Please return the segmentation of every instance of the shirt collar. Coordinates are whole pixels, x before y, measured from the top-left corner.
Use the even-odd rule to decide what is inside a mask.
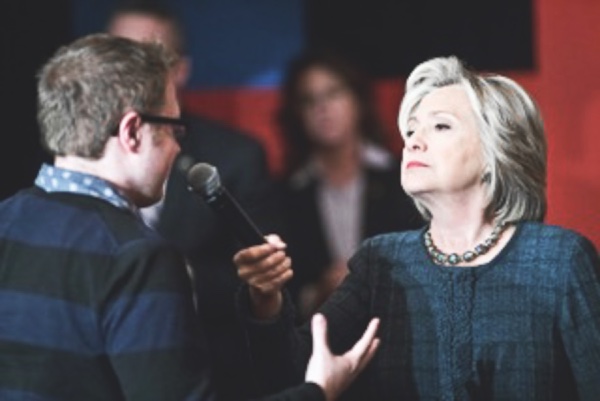
[[[39,172],[35,180],[35,185],[48,192],[63,192],[80,194],[95,197],[106,201],[119,208],[128,209],[137,214],[138,208],[109,183],[101,178],[88,174],[54,166],[44,163],[41,167]]]

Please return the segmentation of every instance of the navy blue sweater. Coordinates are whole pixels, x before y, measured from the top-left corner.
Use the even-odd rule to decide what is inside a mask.
[[[153,230],[147,227],[130,208],[116,206],[103,198],[68,192],[46,192],[34,186],[0,203],[0,400],[5,401],[197,401],[215,400],[209,364],[205,327],[201,327],[194,304],[191,281],[181,254]],[[324,400],[324,392],[314,383],[304,383],[260,400],[264,401]]]
[[[24,191],[0,204],[0,399],[5,400],[182,400],[194,395],[199,399],[212,398],[206,361],[199,357],[203,341],[197,328],[190,281],[181,255],[127,209],[118,208],[102,199],[71,193],[47,193],[36,187]]]
[[[381,235],[366,241],[350,261],[351,273],[321,309],[328,321],[330,344],[337,353],[346,350],[359,338],[371,317],[380,317],[381,347],[365,372],[346,395],[348,399],[367,400],[538,401],[598,401],[600,397],[600,264],[597,251],[587,239],[569,230],[536,223],[521,223],[504,249],[490,263],[470,268],[437,266],[430,261],[423,244],[423,230]],[[288,299],[281,317],[271,322],[258,322],[249,318],[247,293],[240,292],[239,305],[250,337],[257,369],[264,373],[265,383],[283,385],[299,381],[311,349],[308,325],[293,331],[292,306]]]

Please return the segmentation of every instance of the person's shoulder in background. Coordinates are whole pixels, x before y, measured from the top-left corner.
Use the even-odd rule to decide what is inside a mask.
[[[187,113],[183,115],[188,125],[188,135],[182,143],[182,153],[190,156],[199,162],[205,162],[215,165],[222,175],[233,166],[243,166],[250,162],[253,166],[260,165],[261,167],[268,168],[267,154],[262,143],[250,133],[228,124],[200,115]],[[224,153],[229,158],[223,158]]]
[[[188,134],[182,142],[181,157],[188,157],[192,163],[208,163],[217,168],[222,183],[265,233],[280,229],[279,218],[280,209],[278,189],[274,184],[274,178],[269,168],[268,156],[264,145],[250,133],[228,124],[203,115],[183,112],[183,117],[188,125]],[[173,185],[168,189],[167,197],[176,198],[173,192],[186,187],[184,182],[177,184],[176,182],[183,181],[183,177],[173,178]],[[177,201],[178,205],[172,205],[179,209],[181,205]],[[206,213],[202,213],[204,218],[208,217]]]

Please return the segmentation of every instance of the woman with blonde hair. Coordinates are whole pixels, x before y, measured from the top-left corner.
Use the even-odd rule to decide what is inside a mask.
[[[319,311],[328,318],[332,350],[347,350],[369,318],[380,317],[381,348],[378,354],[347,397],[365,400],[565,400],[597,400],[600,391],[600,263],[597,251],[589,240],[574,231],[542,223],[546,209],[546,141],[540,112],[534,100],[514,81],[503,76],[475,73],[455,57],[439,57],[418,65],[408,77],[398,121],[405,142],[400,182],[429,223],[424,229],[380,235],[365,241],[349,262],[350,274]],[[298,369],[304,366],[311,344],[306,327],[295,330],[289,317],[292,311],[282,286],[292,274],[291,264],[284,252],[284,243],[271,236],[268,244],[239,251],[235,258],[240,276],[249,284],[238,300],[249,317],[245,322],[253,351],[261,367],[270,366],[291,383],[295,375],[283,376],[284,368]],[[269,337],[268,347],[260,346]]]

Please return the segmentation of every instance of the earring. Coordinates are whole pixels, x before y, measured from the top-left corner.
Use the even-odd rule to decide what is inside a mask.
[[[491,172],[487,171],[482,175],[481,182],[484,183],[490,183],[491,181]]]

